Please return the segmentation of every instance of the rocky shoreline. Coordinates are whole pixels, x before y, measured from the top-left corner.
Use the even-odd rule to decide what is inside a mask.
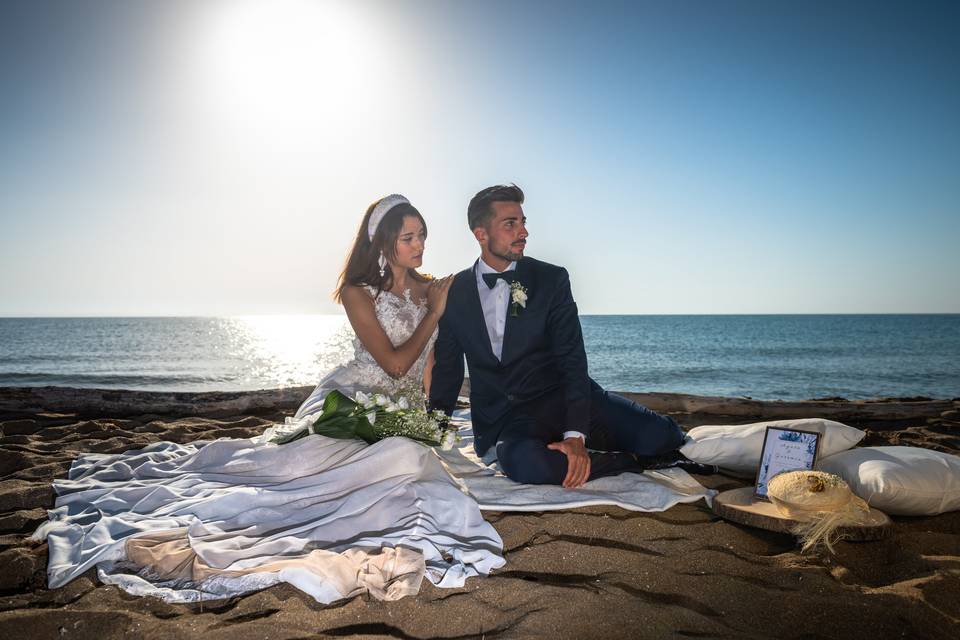
[[[507,566],[488,578],[470,580],[463,589],[442,590],[425,583],[419,595],[392,603],[359,597],[324,607],[290,586],[280,586],[239,598],[203,605],[171,605],[148,598],[136,598],[99,583],[92,571],[59,590],[46,590],[46,547],[26,540],[54,503],[50,483],[63,475],[79,452],[121,452],[161,440],[181,442],[215,437],[250,437],[294,412],[310,387],[238,393],[161,393],[44,387],[0,389],[0,636],[14,638],[103,638],[135,633],[147,637],[265,638],[340,637],[412,638],[851,637],[868,632],[875,637],[955,638],[960,629],[960,512],[929,518],[895,518],[890,537],[871,543],[841,543],[833,556],[801,555],[792,537],[724,522],[701,505],[679,505],[664,513],[644,514],[606,506],[544,513],[485,513],[504,539]],[[823,399],[795,403],[669,394],[624,394],[653,409],[673,415],[684,427],[798,417],[829,417],[867,430],[864,445],[905,444],[960,454],[960,401],[913,398],[866,401]],[[697,479],[720,490],[742,486],[744,481],[721,475]]]
[[[0,387],[0,416],[27,415],[39,412],[66,412],[78,415],[109,415],[117,417],[149,413],[171,416],[199,415],[284,410],[294,411],[314,387],[304,386],[253,391],[231,392],[166,392],[56,387]],[[810,415],[833,419],[909,419],[934,418],[953,409],[957,399],[905,398],[882,398],[870,400],[849,400],[842,398],[828,398],[799,401],[757,400],[751,398],[702,396],[677,393],[647,393],[617,392],[658,412],[674,414],[689,414],[772,419],[803,417]],[[469,379],[461,388],[461,396],[469,397]]]

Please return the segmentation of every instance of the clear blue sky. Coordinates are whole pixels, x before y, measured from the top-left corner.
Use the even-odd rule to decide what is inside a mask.
[[[371,200],[398,190],[421,209],[431,229],[424,268],[438,275],[467,267],[479,252],[465,222],[466,202],[487,184],[516,181],[527,193],[531,256],[568,266],[581,313],[757,313],[960,312],[960,3],[902,2],[311,2],[307,0],[219,0],[130,2],[5,0],[0,9],[0,315],[197,315],[337,312],[329,296],[362,213]]]

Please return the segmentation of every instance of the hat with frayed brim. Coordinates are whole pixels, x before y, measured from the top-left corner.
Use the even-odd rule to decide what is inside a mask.
[[[871,508],[861,499],[852,493],[844,481],[837,476],[817,471],[790,471],[778,474],[769,480],[767,494],[769,502],[757,499],[752,486],[722,492],[714,498],[713,509],[716,514],[729,521],[773,531],[794,534],[801,538],[804,551],[822,544],[832,550],[832,543],[838,540],[864,541],[881,539],[888,534],[891,522],[888,516],[879,510]]]

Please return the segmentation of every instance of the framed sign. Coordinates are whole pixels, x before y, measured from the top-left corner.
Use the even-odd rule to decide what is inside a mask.
[[[761,499],[767,500],[767,484],[770,478],[781,472],[796,470],[809,470],[814,468],[818,452],[821,433],[774,427],[767,427],[761,454],[754,496]]]

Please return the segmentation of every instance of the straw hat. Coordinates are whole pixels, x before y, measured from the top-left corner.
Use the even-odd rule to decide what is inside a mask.
[[[833,543],[841,538],[835,534],[839,527],[864,525],[870,522],[870,509],[865,501],[853,494],[846,482],[836,475],[820,471],[790,471],[777,474],[768,481],[767,496],[781,515],[800,523],[791,531],[803,540],[802,552],[823,543],[833,553]]]

